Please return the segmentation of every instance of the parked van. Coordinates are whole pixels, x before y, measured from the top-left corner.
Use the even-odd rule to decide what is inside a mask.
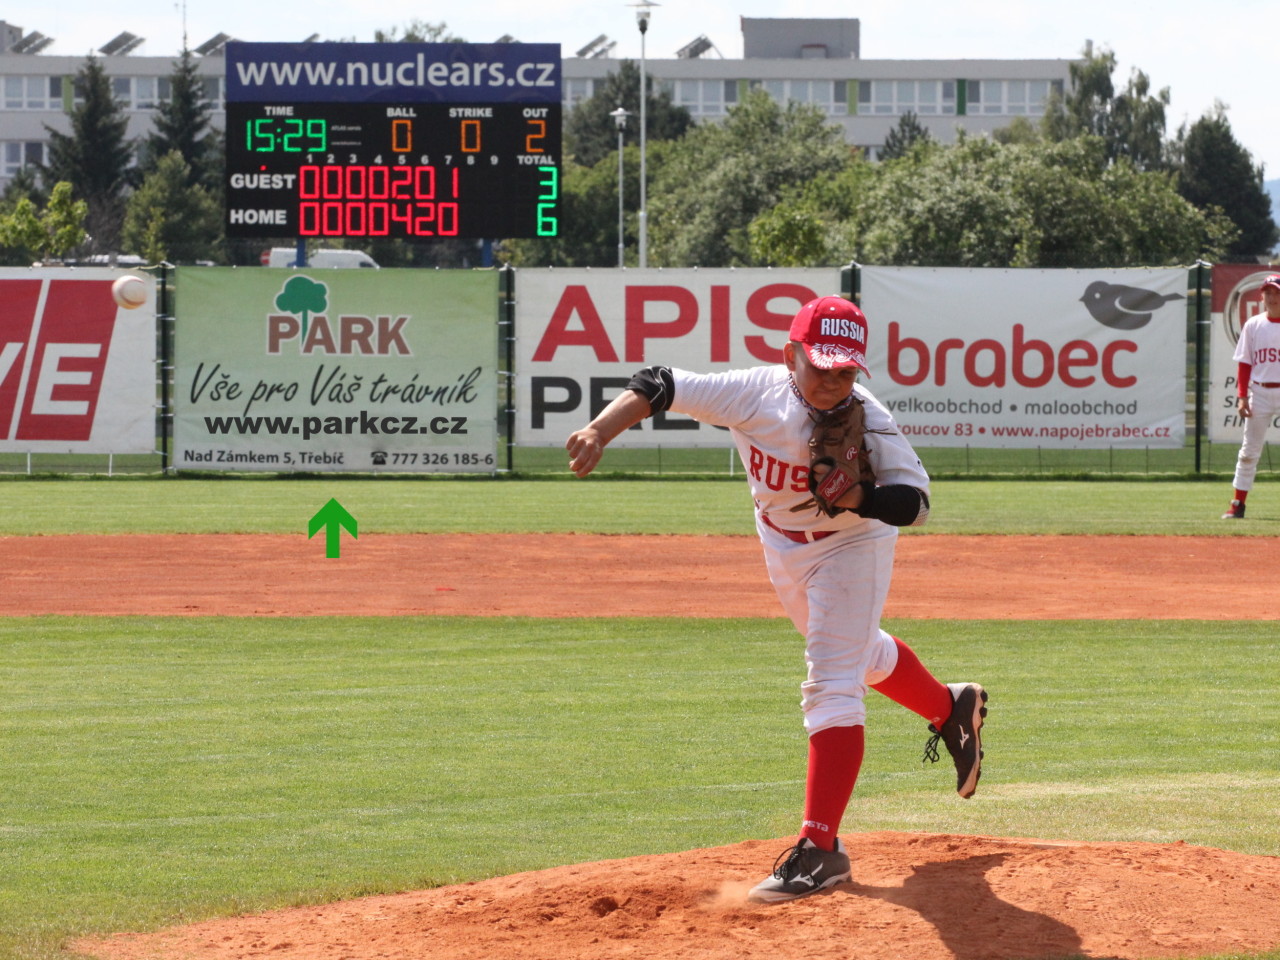
[[[367,268],[378,269],[379,265],[364,251],[341,249],[321,249],[307,255],[307,267],[316,269],[335,268]],[[284,267],[291,268],[296,266],[297,250],[293,247],[277,247],[269,250],[263,264],[272,267]]]

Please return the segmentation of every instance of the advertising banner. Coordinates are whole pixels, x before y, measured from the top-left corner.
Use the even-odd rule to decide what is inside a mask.
[[[369,270],[295,270],[252,268],[179,268],[176,272],[176,308],[173,466],[177,469],[288,472],[492,472],[496,465],[498,275],[494,272]]]
[[[1177,448],[1185,442],[1187,269],[1000,269],[863,267],[861,271],[861,303],[870,323],[870,387],[917,446],[1090,448],[1125,447]]]
[[[1242,440],[1243,421],[1236,411],[1238,365],[1233,356],[1244,323],[1255,314],[1263,311],[1261,284],[1265,277],[1277,271],[1271,267],[1261,267],[1255,264],[1223,264],[1213,266],[1211,276],[1211,320],[1209,331],[1210,380],[1207,399],[1207,433],[1209,441],[1237,444]],[[1272,426],[1280,427],[1280,416]]]
[[[815,297],[840,292],[840,269],[622,270],[521,270],[517,276],[517,442],[524,446],[562,446],[569,434],[586,423],[623,389],[637,369],[657,363],[704,373],[780,362],[791,319],[802,304]],[[731,446],[727,432],[677,414],[659,414],[614,440],[612,446],[649,447]]]
[[[117,305],[112,295],[112,283],[126,272],[112,269],[0,269],[0,452],[147,454],[156,451],[156,312],[154,278],[139,273],[147,295],[141,305],[129,310]]]

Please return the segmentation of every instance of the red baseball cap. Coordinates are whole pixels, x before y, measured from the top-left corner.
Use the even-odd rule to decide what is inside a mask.
[[[818,369],[827,370],[857,367],[869,376],[865,358],[868,330],[866,318],[855,304],[841,296],[824,296],[804,304],[794,317],[790,328],[789,339],[802,345],[806,355],[812,365]]]
[[[1271,274],[1265,278],[1262,284],[1263,288],[1270,286],[1280,289],[1280,274]]]

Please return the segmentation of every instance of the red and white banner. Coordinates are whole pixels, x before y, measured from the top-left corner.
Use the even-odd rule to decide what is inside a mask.
[[[1238,392],[1238,363],[1232,358],[1244,324],[1249,318],[1263,310],[1261,287],[1265,277],[1276,272],[1275,268],[1248,264],[1222,264],[1211,267],[1211,322],[1209,331],[1210,380],[1207,399],[1207,436],[1210,441],[1237,444],[1241,442],[1243,434],[1243,420],[1236,411]],[[1280,416],[1272,426],[1280,427]]]
[[[840,270],[824,269],[620,270],[519,270],[516,279],[517,303],[517,443],[526,446],[562,446],[570,433],[584,425],[624,388],[637,369],[657,363],[703,373],[780,362],[791,319],[801,305],[814,297],[840,293]],[[656,416],[612,442],[614,446],[649,447],[731,446],[727,432],[674,413]]]
[[[1186,375],[1187,269],[1000,269],[863,267],[861,273],[861,305],[871,324],[869,388],[892,412],[905,433],[916,446],[1053,448],[1182,447],[1186,420]]]
[[[111,294],[111,283],[124,272],[110,269],[0,269],[0,451],[60,453],[149,453],[156,450],[156,315],[154,280],[144,275],[148,299],[140,308],[126,310],[117,306]]]

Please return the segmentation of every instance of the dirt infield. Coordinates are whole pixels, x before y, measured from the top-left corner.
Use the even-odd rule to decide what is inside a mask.
[[[211,535],[109,537],[81,535],[0,538],[0,614],[258,615],[269,616],[327,615],[630,616],[780,617],[780,609],[766,577],[759,544],[753,537],[524,535],[370,535],[342,542],[341,557],[327,560],[322,537]],[[1255,592],[1239,589],[1241,564],[1279,553],[1280,538],[995,536],[905,536],[901,540],[886,616],[911,618],[1076,619],[1119,618],[1278,619],[1280,607]]]
[[[752,840],[726,847],[569,866],[473,883],[76,942],[73,950],[112,960],[599,960],[836,960],[1028,960],[1079,955],[1120,960],[1258,951],[1280,947],[1280,857],[1250,856],[1183,844],[1101,843],[895,833],[848,834],[854,880],[819,896],[766,909],[742,899],[790,839]],[[0,614],[298,615],[779,616],[756,541],[749,538],[671,537],[370,535],[344,544],[342,558],[326,560],[322,543],[297,536],[66,537],[0,538]],[[1277,619],[1280,609],[1237,589],[1242,545],[1234,538],[909,536],[902,539],[887,616],[915,618],[1108,618]],[[1246,550],[1253,556],[1272,555],[1280,539],[1250,539]]]

